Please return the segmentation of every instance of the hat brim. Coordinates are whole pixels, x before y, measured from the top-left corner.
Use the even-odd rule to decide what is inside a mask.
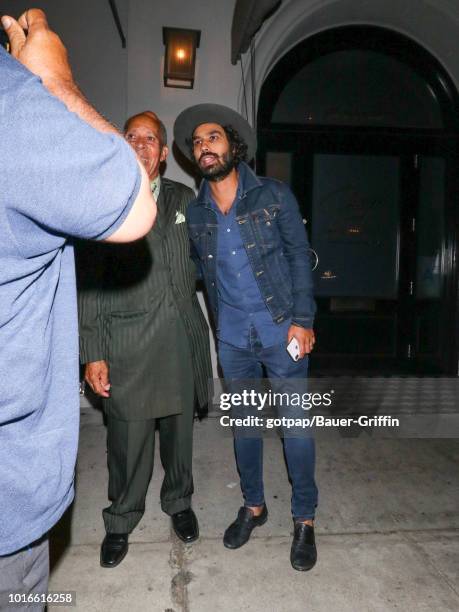
[[[175,143],[183,154],[190,159],[190,150],[189,143],[196,128],[203,123],[216,123],[222,126],[230,125],[236,130],[246,143],[248,148],[247,153],[247,161],[251,161],[255,155],[256,149],[256,137],[252,128],[248,122],[238,113],[232,109],[222,105],[212,104],[199,104],[186,109],[179,114],[174,124],[174,135]]]

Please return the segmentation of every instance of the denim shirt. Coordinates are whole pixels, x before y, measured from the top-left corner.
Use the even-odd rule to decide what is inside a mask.
[[[217,214],[218,229],[217,246],[217,280],[218,302],[218,340],[240,348],[247,348],[249,341],[249,329],[252,325],[256,330],[264,348],[280,344],[286,343],[290,319],[286,319],[283,323],[278,324],[274,322],[266,306],[251,267],[242,239],[236,217],[236,206],[242,194],[242,185],[239,179],[235,201],[226,215],[221,212],[212,198],[211,193],[206,184],[213,208]]]
[[[296,199],[288,186],[277,180],[258,176],[242,161],[238,167],[241,195],[236,204],[236,219],[244,247],[263,300],[274,322],[279,325],[289,318],[293,324],[312,329],[316,308],[313,296],[313,286],[308,238]],[[189,204],[187,211],[187,221],[190,235],[192,256],[197,265],[198,271],[206,286],[210,307],[218,330],[217,254],[218,250],[218,222],[217,213],[212,205],[207,184],[203,181],[196,199]]]

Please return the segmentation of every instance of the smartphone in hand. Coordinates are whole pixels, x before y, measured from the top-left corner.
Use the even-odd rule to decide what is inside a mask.
[[[295,337],[293,337],[287,346],[286,349],[290,356],[295,362],[299,360],[300,356],[300,349],[298,341]]]

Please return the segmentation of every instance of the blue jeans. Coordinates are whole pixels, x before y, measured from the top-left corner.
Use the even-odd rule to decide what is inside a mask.
[[[218,355],[225,379],[231,380],[260,379],[263,375],[263,365],[269,379],[307,378],[308,358],[294,362],[286,351],[286,343],[270,347],[263,348],[255,329],[251,326],[249,334],[248,348],[242,349],[222,342],[218,343]],[[314,478],[315,462],[315,445],[313,437],[289,437],[285,436],[283,441],[289,476],[292,484],[291,510],[295,520],[314,519],[318,493]],[[261,437],[235,437],[234,442],[235,453],[245,505],[250,506],[259,506],[264,504],[263,468],[263,441]],[[282,416],[282,409],[279,409],[279,416]]]

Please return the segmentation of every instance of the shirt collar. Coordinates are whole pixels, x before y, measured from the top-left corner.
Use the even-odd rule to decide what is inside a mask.
[[[154,178],[154,179],[150,181],[150,186],[152,194],[155,200],[157,200],[158,199],[161,187],[161,179],[159,173],[158,176]]]

